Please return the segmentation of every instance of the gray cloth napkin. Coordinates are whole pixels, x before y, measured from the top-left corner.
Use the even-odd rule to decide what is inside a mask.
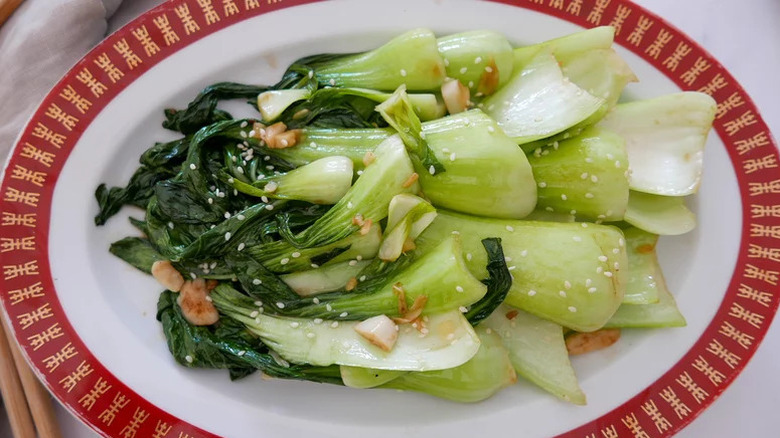
[[[48,91],[64,73],[105,36],[107,28],[107,21],[120,5],[123,0],[26,0],[0,29],[0,159],[4,161],[20,131]]]

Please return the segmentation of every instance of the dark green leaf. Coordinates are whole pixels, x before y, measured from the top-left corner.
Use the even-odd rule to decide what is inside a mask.
[[[487,285],[487,292],[485,296],[470,307],[469,311],[465,315],[471,324],[475,326],[490,315],[505,299],[512,284],[512,279],[506,263],[501,243],[501,239],[497,238],[488,238],[481,241],[487,253],[488,259],[487,269],[489,277],[482,282]]]
[[[225,113],[216,109],[217,103],[221,100],[241,98],[256,98],[258,94],[270,88],[266,86],[249,85],[227,82],[221,82],[206,87],[188,106],[186,110],[179,111],[171,109],[166,110],[166,121],[162,124],[165,128],[181,132],[186,135],[194,133],[203,127],[222,120],[230,116]]]
[[[154,262],[165,259],[153,247],[147,239],[136,237],[127,237],[111,244],[110,248],[110,252],[141,271],[151,274],[151,269]]]

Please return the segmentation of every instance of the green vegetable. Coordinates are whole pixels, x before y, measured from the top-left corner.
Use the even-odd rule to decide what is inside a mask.
[[[310,128],[303,128],[302,140],[294,147],[269,151],[276,156],[296,166],[303,165],[324,157],[335,156],[345,156],[351,159],[355,170],[361,170],[365,168],[364,159],[366,152],[373,151],[377,146],[395,133],[392,129],[385,128],[339,129]]]
[[[528,158],[535,178],[538,184],[538,208],[561,213],[568,213],[579,218],[594,221],[615,221],[623,219],[629,199],[628,162],[623,139],[615,134],[604,129],[591,128],[577,137],[557,143],[552,147],[541,149]]]
[[[401,86],[389,99],[376,107],[377,111],[390,126],[396,130],[407,148],[417,173],[422,174],[427,172],[431,174],[444,172],[445,169],[430,149],[422,132],[422,125],[405,91],[405,87]]]
[[[598,125],[615,132],[625,138],[627,151],[632,174],[630,184],[632,190],[667,196],[686,196],[696,192],[700,183],[704,146],[716,112],[716,102],[707,94],[695,92],[682,92],[652,99],[620,104]]]
[[[625,301],[604,327],[654,328],[663,327],[680,327],[686,325],[686,320],[678,309],[674,298],[668,290],[658,261],[655,249],[655,243],[658,237],[635,228],[630,228],[625,231],[632,250],[629,254],[629,268],[631,276],[627,290],[627,297],[632,297],[634,303],[648,302],[652,304],[634,304]]]
[[[428,202],[416,196],[407,194],[396,195],[390,202],[387,227],[378,255],[382,261],[396,261],[402,253],[407,242],[413,242],[419,235],[436,217],[436,211]]]
[[[254,98],[260,93],[268,89],[270,87],[249,85],[227,82],[221,82],[207,87],[189,104],[186,110],[167,109],[165,112],[166,120],[162,125],[166,128],[186,134],[193,134],[203,127],[216,122],[232,118],[227,114],[217,109],[217,103],[221,100],[241,98]]]
[[[365,222],[369,220],[376,223],[387,216],[388,205],[393,196],[402,193],[412,193],[417,191],[417,184],[412,184],[405,187],[405,182],[413,172],[412,164],[399,137],[391,137],[378,146],[375,151],[376,161],[365,170],[352,187],[338,203],[306,230],[294,235],[287,230],[282,230],[284,238],[298,248],[303,248],[327,245],[344,238],[360,229],[359,225],[353,224],[353,219],[359,214]]]
[[[481,92],[485,94],[492,94],[500,85],[504,85],[512,75],[514,59],[512,47],[503,35],[491,31],[481,30],[448,35],[438,39],[438,49],[442,56],[446,67],[447,76],[458,80],[463,84],[468,86],[472,93]]]
[[[365,268],[370,262],[365,260],[360,261],[348,262],[342,262],[306,271],[300,271],[280,276],[281,279],[292,289],[302,297],[313,296],[322,293],[343,289],[350,279],[357,276],[361,270]]]
[[[405,371],[385,370],[367,368],[344,366],[340,366],[341,375],[344,385],[353,388],[365,389],[377,387],[393,380],[406,373]]]
[[[273,122],[282,116],[286,109],[301,100],[311,100],[305,104],[294,106],[296,112],[292,114],[293,118],[301,118],[303,113],[299,112],[305,108],[310,111],[309,107],[319,107],[332,104],[333,100],[358,101],[351,97],[363,99],[376,103],[381,103],[390,98],[392,94],[364,88],[322,88],[312,94],[309,90],[296,89],[286,90],[274,90],[261,93],[258,97],[258,107],[265,122]],[[427,93],[417,94],[409,94],[409,99],[415,111],[422,120],[431,120],[439,118],[445,115],[446,111],[444,104],[437,99],[436,95]]]
[[[264,313],[256,313],[257,309],[231,300],[224,292],[226,285],[219,285],[212,294],[214,305],[223,313],[239,321],[282,357],[292,363],[325,366],[333,364],[404,371],[418,371],[442,369],[454,367],[467,361],[476,354],[480,342],[470,325],[458,310],[430,315],[428,325],[431,333],[445,332],[454,336],[450,339],[440,336],[422,336],[409,326],[400,328],[397,343],[389,353],[375,346],[356,332],[354,328],[357,322],[321,320],[275,316]]]
[[[494,118],[510,138],[521,144],[552,136],[582,122],[595,113],[603,105],[604,100],[585,91],[564,77],[556,59],[547,50],[536,55],[528,65],[511,79],[511,81],[483,102],[487,114]]]
[[[460,402],[476,402],[489,398],[500,390],[516,382],[516,375],[506,351],[497,335],[489,333],[481,328],[477,328],[477,333],[481,342],[479,349],[476,354],[470,360],[459,366],[437,371],[413,372],[404,374],[379,386],[385,388],[417,391],[438,397]]]
[[[231,319],[223,316],[220,322],[221,326],[215,330],[207,327],[197,327],[189,324],[183,316],[176,300],[176,295],[168,290],[159,295],[157,318],[162,324],[169,350],[179,364],[187,367],[208,368],[228,368],[231,372],[231,376],[244,376],[255,370],[260,370],[265,374],[272,377],[330,383],[341,384],[338,367],[319,367],[308,365],[299,365],[285,366],[278,363],[269,352],[268,348]]]
[[[428,172],[420,173],[420,182],[422,190],[435,206],[475,215],[505,218],[521,218],[533,211],[537,198],[537,192],[533,174],[528,160],[514,142],[505,135],[495,121],[479,110],[472,110],[423,124],[423,132],[430,148],[447,169],[446,173],[432,175]]]
[[[440,244],[407,266],[401,271],[385,277],[381,284],[366,290],[356,290],[348,294],[329,294],[318,296],[320,304],[313,304],[301,310],[298,314],[302,316],[335,319],[339,318],[361,319],[380,314],[391,316],[401,316],[399,309],[399,298],[393,286],[400,284],[404,291],[407,305],[409,308],[419,296],[426,296],[427,300],[422,314],[436,313],[469,306],[477,302],[486,295],[487,287],[471,274],[464,263],[459,239],[455,235],[441,240]]]
[[[368,88],[383,91],[393,91],[402,84],[412,91],[437,91],[446,76],[445,66],[438,50],[435,35],[428,29],[416,29],[398,36],[379,48],[359,54],[342,56],[314,65],[315,73],[321,84],[348,87]]]
[[[266,176],[251,183],[247,183],[231,177],[225,178],[225,181],[240,192],[257,197],[265,196],[269,198],[298,200],[318,204],[336,204],[352,186],[353,172],[352,161],[346,157],[334,156],[322,158],[284,173]]]
[[[596,49],[607,49],[611,48],[613,42],[615,30],[612,26],[602,26],[575,33],[533,45],[521,47],[514,49],[514,67],[515,71],[519,71],[526,67],[538,54],[545,51],[550,51],[562,64],[568,61],[572,58],[584,52]]]
[[[487,287],[487,291],[484,297],[470,307],[465,315],[472,325],[476,326],[493,312],[506,298],[512,284],[512,278],[507,266],[504,254],[501,245],[501,239],[495,238],[488,238],[481,241],[487,253],[488,259],[487,270],[490,276],[485,280],[483,280]]]
[[[417,240],[418,251],[423,253],[454,232],[459,232],[468,267],[477,278],[485,278],[486,255],[480,250],[482,238],[497,237],[501,239],[505,255],[509,258],[509,268],[514,278],[506,303],[578,331],[592,331],[602,327],[620,305],[625,290],[627,261],[623,235],[617,228],[594,224],[564,223],[518,221],[473,217],[440,210],[437,218]]]
[[[148,240],[136,237],[126,237],[110,245],[110,252],[136,268],[148,274],[151,274],[151,269],[154,262],[164,259],[153,247]]]
[[[517,374],[563,400],[579,405],[586,405],[586,397],[580,388],[566,348],[563,328],[558,324],[542,319],[518,309],[513,309],[507,306],[501,306],[482,324],[498,334],[507,350],[513,366]]]
[[[696,225],[696,215],[687,208],[684,197],[670,197],[631,191],[625,216],[625,221],[648,232],[663,235],[677,235],[686,233],[694,229]]]

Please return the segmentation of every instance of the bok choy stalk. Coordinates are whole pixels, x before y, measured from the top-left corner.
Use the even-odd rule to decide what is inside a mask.
[[[624,141],[621,137],[604,129],[590,128],[579,136],[556,143],[551,147],[540,149],[528,158],[538,185],[538,208],[553,212],[566,213],[589,220],[610,221],[622,220],[629,200],[628,162]]]
[[[674,197],[655,195],[639,192],[631,191],[625,216],[625,221],[636,227],[651,233],[662,235],[677,235],[686,233],[694,229],[696,225],[696,218],[694,213],[686,207],[684,197]]]
[[[481,93],[488,96],[507,82],[512,75],[514,64],[513,48],[503,35],[491,31],[481,30],[448,35],[438,39],[438,48],[444,60],[447,76],[458,80],[470,89],[471,93]]]
[[[447,172],[442,174],[435,165],[418,171],[423,192],[437,206],[473,214],[507,218],[521,218],[532,211],[536,203],[536,187],[528,160],[512,141],[505,135],[494,121],[479,110],[469,111],[422,124],[415,123],[416,117],[408,106],[403,104],[404,98],[402,92],[397,101],[388,100],[378,108],[399,132],[407,145],[426,143],[426,155],[446,164]],[[424,167],[427,161],[423,158],[422,163]]]
[[[225,178],[226,182],[240,192],[251,196],[304,201],[316,204],[335,204],[343,197],[352,185],[353,173],[352,161],[348,157],[335,156],[322,158],[284,173],[269,175],[255,181],[248,183],[232,177]]]
[[[686,320],[680,312],[673,296],[667,288],[657,257],[655,245],[658,236],[643,231],[635,228],[630,228],[625,231],[631,250],[629,254],[629,269],[632,277],[630,286],[631,290],[630,298],[644,298],[642,300],[632,299],[636,302],[649,302],[653,296],[657,297],[657,302],[648,304],[632,304],[625,302],[605,325],[605,327],[632,327],[636,328],[681,327],[686,325]]]
[[[407,183],[414,170],[400,137],[389,137],[373,151],[376,158],[372,165],[368,166],[349,191],[340,199],[338,203],[307,229],[295,235],[287,230],[282,230],[284,238],[298,248],[303,248],[327,245],[337,241],[361,229],[364,223],[377,223],[387,216],[388,205],[393,196],[402,193],[415,193],[418,189],[416,182]]]
[[[357,322],[347,321],[334,321],[276,316],[257,312],[258,308],[232,298],[234,293],[224,293],[229,286],[221,284],[212,293],[213,302],[220,312],[243,323],[247,328],[283,358],[293,363],[326,366],[335,364],[362,367],[408,371],[421,371],[451,368],[466,362],[477,353],[480,343],[479,339],[469,323],[458,310],[429,315],[428,325],[430,332],[437,335],[422,336],[415,330],[400,329],[396,344],[389,353],[373,345],[354,330]]]
[[[418,297],[425,296],[427,300],[422,313],[426,314],[435,313],[472,305],[485,296],[488,291],[486,286],[471,274],[464,261],[460,240],[455,235],[442,240],[438,246],[412,262],[403,269],[382,277],[380,283],[373,287],[357,288],[350,293],[337,293],[318,295],[318,304],[311,304],[297,311],[297,315],[308,317],[319,317],[327,319],[361,319],[380,314],[391,316],[401,316],[403,311],[398,304],[403,302],[404,308],[410,308]],[[399,295],[399,288],[403,290],[403,295]]]
[[[480,249],[480,240],[486,237],[502,238],[502,245],[514,279],[506,303],[578,331],[592,331],[602,327],[620,305],[625,290],[627,262],[624,237],[619,229],[609,226],[589,224],[518,221],[475,217],[439,210],[437,218],[417,239],[417,251],[423,253],[431,249],[446,236],[456,232],[460,234],[467,265],[477,278],[485,278],[486,259]]]
[[[504,346],[508,350],[511,362],[517,374],[563,400],[579,405],[586,405],[586,397],[579,385],[565,344],[563,328],[559,325],[520,310],[505,306],[501,306],[484,322],[484,326],[491,329],[500,336]]]
[[[476,332],[481,342],[479,349],[475,355],[468,361],[456,367],[435,371],[415,372],[405,373],[379,386],[385,388],[416,391],[442,398],[460,402],[476,402],[487,399],[502,389],[516,383],[517,377],[507,352],[503,345],[499,336],[477,327]]]
[[[230,370],[232,379],[243,377],[258,369],[266,375],[279,378],[305,380],[327,383],[341,384],[339,369],[332,367],[319,367],[305,364],[288,366],[280,365],[266,346],[255,337],[242,325],[233,319],[223,316],[217,328],[193,326],[184,317],[176,301],[176,294],[166,290],[160,296],[157,308],[157,319],[161,322],[170,352],[180,365],[201,368],[225,368]]]
[[[282,275],[280,277],[286,284],[298,294],[303,297],[313,296],[321,293],[342,290],[350,279],[359,275],[360,271],[364,269],[371,262],[366,260],[356,261],[342,262],[328,265],[314,269]]]
[[[384,91],[392,91],[405,84],[408,89],[414,91],[438,91],[446,75],[445,67],[439,52],[435,35],[429,29],[415,29],[394,38],[379,48],[363,53],[333,57],[320,62],[298,62],[312,66],[320,84],[333,86],[366,88]]]
[[[432,205],[417,196],[406,194],[395,195],[389,204],[387,225],[378,256],[382,261],[396,261],[404,251],[413,249],[414,245],[413,240],[436,218],[436,212]]]
[[[352,160],[354,169],[361,170],[365,167],[363,160],[367,152],[373,151],[379,144],[395,134],[394,130],[387,128],[336,129],[310,128],[302,128],[302,140],[294,147],[269,151],[279,158],[296,166],[303,165],[324,157],[335,156],[346,156]]]
[[[631,173],[630,189],[658,195],[673,196],[685,196],[696,192],[700,182],[703,159],[703,151],[716,111],[716,102],[707,94],[695,92],[682,92],[652,99],[633,102],[618,105],[599,125],[615,132],[625,138]]]
[[[514,67],[515,71],[519,71],[526,67],[539,53],[546,51],[550,52],[562,63],[566,63],[574,57],[584,52],[600,49],[609,49],[613,44],[615,28],[611,26],[601,26],[557,38],[533,45],[525,46],[514,49]]]
[[[483,102],[486,112],[497,121],[509,137],[518,143],[522,144],[552,136],[580,123],[595,113],[604,103],[604,99],[592,95],[564,77],[556,59],[547,50],[536,55],[526,67],[512,78],[507,84]]]
[[[312,112],[316,112],[333,105],[335,101],[341,101],[358,104],[358,98],[375,103],[382,103],[392,96],[392,94],[364,88],[322,88],[312,93],[307,89],[272,90],[262,93],[258,96],[257,105],[264,122],[273,122],[280,118],[287,119],[282,115],[291,107],[290,113],[293,120],[309,119]],[[409,98],[414,110],[422,120],[433,120],[443,116],[447,113],[444,104],[437,99],[436,95],[428,93],[410,93]],[[306,103],[297,103],[305,99]]]

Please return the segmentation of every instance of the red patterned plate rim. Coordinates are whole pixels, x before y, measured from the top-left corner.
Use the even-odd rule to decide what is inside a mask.
[[[208,437],[215,436],[165,412],[119,381],[92,355],[68,321],[55,292],[48,259],[48,231],[54,186],[65,161],[87,126],[118,93],[160,61],[184,47],[234,23],[275,10],[312,3],[320,0],[248,0],[242,1],[171,0],[147,12],[101,42],[66,74],[45,98],[21,134],[4,171],[2,186],[0,242],[3,270],[0,297],[6,319],[29,362],[50,391],[74,414],[103,436]],[[780,209],[780,181],[772,170],[778,166],[777,146],[751,99],[731,75],[714,58],[684,34],[654,14],[626,0],[490,0],[547,14],[586,28],[608,24],[617,27],[615,42],[644,59],[684,90],[703,91],[719,103],[714,127],[724,144],[737,175],[743,209],[741,241],[735,271],[715,317],[684,357],[652,384],[626,402],[598,418],[561,435],[567,437],[668,436],[680,430],[711,404],[744,368],[765,335],[780,303],[776,294],[780,273],[780,256],[774,242]]]

